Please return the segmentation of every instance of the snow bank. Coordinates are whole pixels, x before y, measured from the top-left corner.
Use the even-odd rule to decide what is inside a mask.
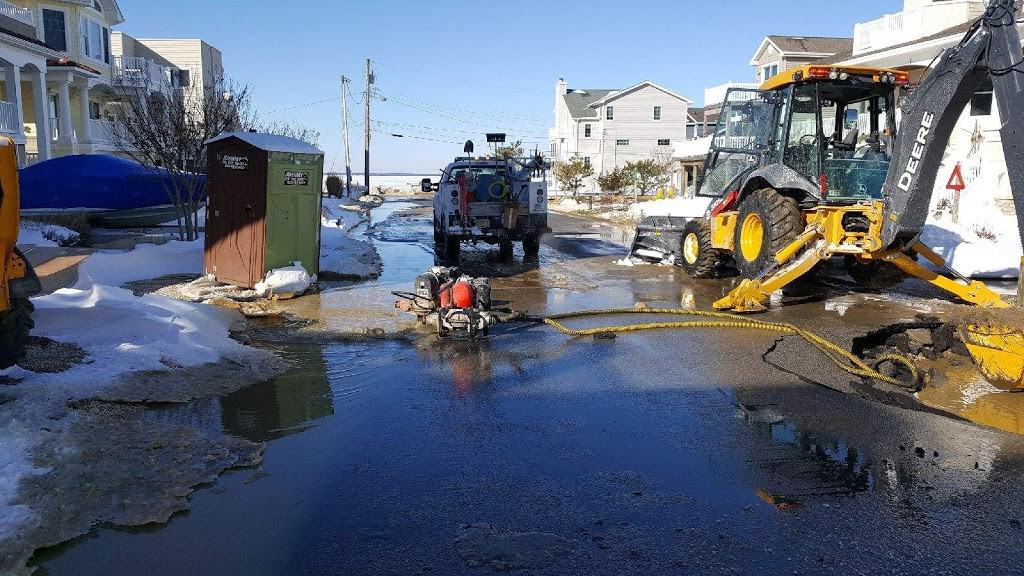
[[[310,275],[300,262],[293,262],[292,266],[275,269],[268,273],[265,279],[255,285],[256,294],[263,298],[271,295],[284,296],[302,295],[317,279]]]
[[[61,374],[45,375],[28,373],[22,386],[66,383],[79,392],[87,391],[89,387],[113,383],[118,377],[131,372],[187,367],[217,362],[225,358],[242,361],[253,354],[252,350],[230,338],[230,326],[243,319],[239,313],[217,307],[189,303],[153,295],[138,297],[128,290],[102,285],[95,285],[87,289],[64,289],[33,301],[36,307],[34,335],[79,345],[88,355],[88,363],[76,366]]]
[[[339,204],[335,201],[325,202],[321,220],[321,238],[320,275],[321,279],[329,279],[333,277],[352,278],[373,278],[380,275],[382,268],[381,259],[370,241],[354,239],[348,235],[358,226],[365,221],[365,208],[350,204]]]
[[[18,241],[18,245],[30,245],[50,247],[65,246],[73,244],[79,239],[80,233],[60,226],[27,220],[23,220],[20,224]]]
[[[964,276],[982,279],[1010,279],[1018,277],[1022,251],[1016,219],[1002,214],[989,214],[989,224],[980,227],[963,224],[955,224],[948,220],[933,220],[926,224],[921,240],[943,257],[948,265]],[[980,231],[985,237],[979,236]]]
[[[112,286],[119,286],[132,281],[151,279],[173,274],[202,273],[204,240],[193,241],[172,241],[162,245],[150,244],[140,244],[131,251],[102,251],[94,253],[79,266],[79,280],[74,288],[85,289],[97,284]]]
[[[684,198],[665,199],[646,202],[639,202],[629,206],[629,216],[636,221],[649,216],[671,216],[693,218],[703,217],[706,213],[708,207],[713,199],[705,197]]]

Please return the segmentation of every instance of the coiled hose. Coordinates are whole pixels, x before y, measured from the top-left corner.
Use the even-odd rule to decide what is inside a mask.
[[[927,383],[927,374],[921,372],[908,357],[898,354],[884,354],[875,359],[870,365],[846,349],[810,331],[788,323],[763,321],[727,313],[677,308],[639,308],[605,309],[572,312],[543,317],[543,322],[566,335],[574,337],[664,329],[705,329],[710,328],[751,329],[798,336],[816,348],[835,365],[845,372],[854,376],[870,379],[905,388]],[[660,322],[633,324],[577,329],[567,327],[560,321],[588,317],[622,315],[630,314],[691,316],[708,319],[702,320]],[[882,373],[877,369],[886,362],[902,366],[910,372],[911,379],[910,383]]]

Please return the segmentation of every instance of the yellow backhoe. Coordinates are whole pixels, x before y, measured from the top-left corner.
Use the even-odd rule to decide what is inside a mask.
[[[41,289],[40,283],[27,259],[16,247],[19,231],[19,205],[18,164],[15,144],[10,138],[0,138],[0,265],[0,309],[0,369],[8,368],[22,359],[29,337],[29,332],[34,326],[32,318],[33,306],[29,298],[39,293]]]
[[[719,310],[761,312],[772,295],[828,259],[842,255],[852,279],[876,289],[911,274],[974,304],[985,308],[1005,308],[1011,305],[983,283],[960,276],[920,240],[942,156],[960,113],[983,84],[990,80],[1002,123],[1001,134],[1010,185],[1024,240],[1024,62],[1013,0],[991,0],[984,15],[976,21],[958,45],[943,52],[920,85],[896,103],[902,88],[910,84],[906,71],[834,65],[809,65],[785,71],[767,80],[759,90],[735,89],[728,91],[697,193],[715,198],[706,217],[694,219],[654,218],[639,224],[633,252],[672,254],[692,277],[711,277],[725,261],[734,263],[742,278],[737,287],[713,305]],[[1024,326],[967,322],[960,332],[977,363],[991,380],[1024,388]],[[902,115],[897,131],[897,104]]]

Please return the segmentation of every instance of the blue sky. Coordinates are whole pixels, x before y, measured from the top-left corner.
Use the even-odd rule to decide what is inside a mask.
[[[554,83],[563,76],[573,88],[620,88],[648,79],[702,103],[704,87],[728,81],[750,81],[753,73],[747,62],[764,35],[851,36],[854,22],[870,20],[901,9],[902,0],[759,0],[704,1],[640,0],[634,2],[527,0],[512,2],[353,0],[238,1],[178,0],[172,8],[157,0],[120,0],[127,20],[119,29],[138,37],[200,37],[223,50],[228,77],[252,86],[255,106],[269,118],[295,122],[320,130],[328,165],[343,170],[339,77],[344,74],[354,78],[350,103],[353,172],[362,172],[362,101],[364,59],[373,58],[379,95],[387,101],[372,100],[374,129],[371,172],[434,172],[460,151],[466,138],[482,143],[484,131],[505,131],[543,149],[552,116]]]

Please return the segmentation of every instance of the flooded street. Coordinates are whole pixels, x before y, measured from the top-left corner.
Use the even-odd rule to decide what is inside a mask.
[[[222,397],[149,408],[144,418],[268,444],[260,468],[234,470],[191,496],[191,511],[175,515],[168,524],[129,529],[100,527],[89,535],[37,554],[34,564],[43,575],[170,574],[217,575],[340,574],[477,574],[515,569],[528,574],[1007,574],[1024,572],[1024,504],[1018,496],[1024,477],[1024,437],[954,418],[862,387],[797,339],[740,330],[674,330],[620,335],[615,339],[570,338],[542,325],[501,324],[482,342],[440,341],[393,308],[392,290],[409,290],[413,278],[434,262],[429,206],[421,201],[395,201],[374,210],[365,230],[385,263],[377,281],[328,283],[322,293],[287,304],[296,318],[318,318],[335,334],[359,334],[376,328],[379,338],[316,344],[284,341],[254,342],[278,351],[293,367],[281,376]],[[500,261],[496,248],[465,249],[462,264],[467,274],[494,276],[493,299],[536,315],[600,308],[693,306],[704,309],[729,290],[732,280],[692,281],[677,267],[613,265],[625,252],[626,231],[608,224],[552,214],[553,234],[545,239],[538,262],[525,262],[518,246],[512,262]],[[853,292],[841,279],[818,285],[820,295],[762,315],[763,319],[798,323],[842,344],[886,323],[905,321],[947,306],[929,293],[886,298]],[[978,422],[1020,433],[1019,395],[1004,393],[974,407],[999,415]],[[947,399],[925,403],[945,409],[964,394],[947,390]],[[618,323],[618,319],[575,320],[573,327]]]

